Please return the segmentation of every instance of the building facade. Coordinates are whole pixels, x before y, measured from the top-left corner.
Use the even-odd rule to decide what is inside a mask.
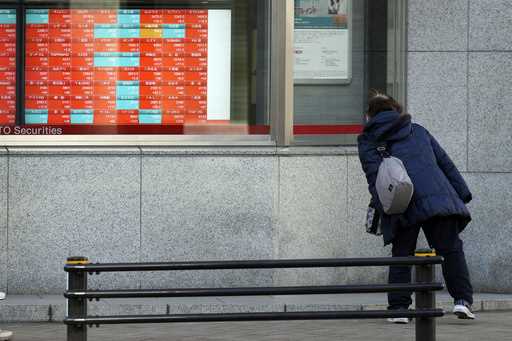
[[[244,124],[242,136],[171,136],[111,135],[87,136],[3,136],[0,163],[0,290],[13,294],[60,294],[66,286],[63,264],[67,256],[84,255],[94,262],[138,262],[235,259],[268,259],[388,256],[390,252],[381,239],[365,234],[363,224],[369,198],[354,139],[360,126],[368,87],[383,87],[407,104],[407,111],[440,141],[463,174],[476,199],[469,205],[474,219],[463,235],[468,263],[475,289],[484,292],[512,292],[512,225],[510,221],[512,177],[510,133],[512,54],[512,25],[508,20],[512,11],[506,0],[348,1],[347,27],[349,38],[349,73],[327,81],[317,74],[300,78],[293,69],[298,35],[311,33],[297,31],[297,2],[279,1],[247,1],[248,5],[219,6],[232,9],[231,73],[257,76],[231,77],[231,106]],[[386,281],[386,269],[342,269],[338,270],[271,270],[200,273],[99,276],[95,283],[98,288],[119,287],[226,286],[374,283]],[[17,37],[17,53],[26,55],[24,73],[17,71],[17,82],[28,82],[29,55],[19,45],[28,43],[26,28],[25,41]],[[41,115],[40,111],[28,111],[29,102],[16,101],[17,109],[26,115]],[[20,29],[20,3],[12,0],[3,7],[18,9],[16,25]],[[21,26],[41,19],[41,12],[34,11]],[[35,2],[23,9],[43,10],[53,7]],[[258,38],[249,40],[246,27],[258,27]],[[241,63],[256,54],[258,65]],[[85,112],[75,111],[73,119],[79,120]],[[263,134],[246,134],[252,129],[261,129]],[[121,88],[129,83],[117,83],[117,94]],[[30,96],[30,90],[25,86],[23,96]],[[126,8],[144,7],[135,2]],[[48,119],[36,126],[50,126]],[[249,13],[257,13],[251,25]],[[154,115],[141,110],[139,115]]]

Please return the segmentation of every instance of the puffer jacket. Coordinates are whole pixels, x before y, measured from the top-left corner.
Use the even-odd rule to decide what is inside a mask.
[[[362,133],[358,138],[359,157],[368,182],[373,203],[381,215],[382,219],[382,227],[385,245],[391,243],[398,229],[419,225],[432,217],[457,216],[463,222],[460,227],[462,231],[471,220],[471,216],[465,204],[469,203],[472,199],[472,195],[461,174],[447,154],[434,138],[423,126],[411,123],[411,116],[393,111],[380,112],[366,124]],[[375,184],[378,171],[382,158],[377,150],[380,141],[386,141],[390,155],[401,159],[414,185],[414,194],[407,210],[404,214],[396,215],[388,215],[384,214],[376,191]]]

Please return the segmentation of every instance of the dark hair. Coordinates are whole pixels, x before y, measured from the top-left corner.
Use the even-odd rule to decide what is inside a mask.
[[[369,94],[368,103],[368,107],[366,113],[370,118],[372,118],[381,112],[388,111],[395,111],[401,114],[403,110],[402,106],[394,99],[390,96],[375,89],[371,89]]]

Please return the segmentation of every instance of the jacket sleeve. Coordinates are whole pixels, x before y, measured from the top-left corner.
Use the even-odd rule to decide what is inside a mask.
[[[373,146],[364,139],[361,135],[358,139],[358,148],[360,161],[368,183],[368,188],[371,195],[371,204],[378,210],[381,215],[384,214],[383,209],[377,194],[375,185],[379,167],[381,162],[381,157],[375,147]]]
[[[472,194],[469,189],[464,179],[455,165],[451,159],[445,151],[431,134],[427,131],[438,164],[441,169],[452,185],[462,201],[466,204],[472,200]]]

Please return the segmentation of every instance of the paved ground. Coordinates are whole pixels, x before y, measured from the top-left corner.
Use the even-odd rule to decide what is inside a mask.
[[[256,341],[269,340],[304,341],[308,340],[323,341],[343,340],[352,341],[384,340],[389,341],[409,341],[414,340],[414,323],[406,326],[392,325],[380,320],[350,321],[280,322],[236,323],[194,324],[164,325],[124,326],[105,326],[98,329],[89,329],[89,340],[100,341],[225,341]],[[459,320],[452,316],[448,316],[438,320],[438,341],[503,341],[512,340],[512,312],[503,312],[491,313],[487,312],[478,314],[478,321],[467,321]],[[2,328],[15,331],[15,341],[65,341],[65,327],[61,324],[16,324],[2,325]]]

